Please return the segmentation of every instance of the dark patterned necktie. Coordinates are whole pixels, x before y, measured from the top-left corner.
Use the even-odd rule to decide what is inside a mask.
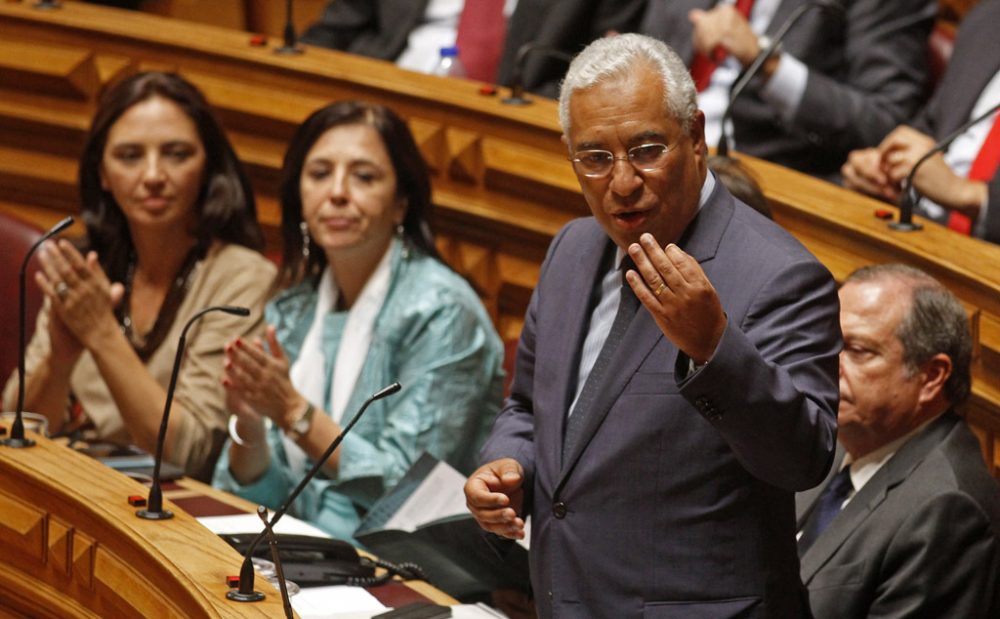
[[[815,542],[837,514],[841,511],[844,502],[853,489],[850,474],[850,467],[848,466],[842,469],[830,482],[824,490],[816,506],[804,525],[802,534],[798,543],[799,557],[803,556],[810,546]]]
[[[628,269],[636,269],[634,264],[627,256],[621,266],[621,285],[619,305],[610,330],[579,395],[566,424],[563,443],[563,456],[572,452],[573,448],[580,439],[587,418],[591,411],[592,405],[605,376],[610,368],[610,362],[637,310],[639,302],[624,276]]]

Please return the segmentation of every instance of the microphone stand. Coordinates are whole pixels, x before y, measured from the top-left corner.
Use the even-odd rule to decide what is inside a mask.
[[[529,42],[522,45],[515,56],[513,72],[511,78],[511,92],[509,97],[502,99],[502,103],[510,105],[521,106],[529,104],[533,101],[525,96],[523,80],[523,71],[527,56],[532,53],[539,52],[547,57],[562,60],[568,63],[572,62],[573,55],[549,46],[543,46]]]
[[[273,51],[277,54],[284,55],[295,55],[303,53],[303,49],[297,45],[297,38],[294,25],[292,8],[293,0],[286,0],[286,22],[283,35],[284,44]]]
[[[70,216],[63,219],[45,233],[36,241],[32,244],[24,258],[19,274],[19,351],[18,374],[18,395],[15,418],[8,438],[0,439],[0,445],[16,448],[23,448],[35,446],[35,440],[26,438],[23,420],[23,413],[25,393],[26,315],[26,275],[28,264],[33,254],[42,243],[73,224],[74,218]]]
[[[889,222],[890,229],[907,232],[920,230],[924,227],[920,224],[913,222],[913,211],[920,196],[913,186],[913,182],[916,172],[921,165],[931,157],[947,149],[953,141],[972,126],[980,122],[990,116],[1000,108],[1000,102],[982,114],[962,125],[942,140],[917,160],[903,183],[898,206],[900,210],[899,222]]]
[[[170,381],[168,388],[157,441],[152,481],[146,509],[137,510],[136,515],[141,518],[151,520],[165,520],[173,517],[173,513],[162,509],[162,493],[160,481],[160,470],[161,466],[170,410],[185,346],[186,336],[190,327],[203,316],[209,312],[220,311],[230,314],[242,316],[248,316],[250,312],[249,308],[234,306],[212,306],[198,312],[188,320],[179,339]]]
[[[394,382],[368,397],[358,411],[347,425],[317,460],[311,468],[271,518],[269,525],[271,529],[283,515],[306,486],[315,476],[324,464],[339,446],[345,436],[353,427],[372,402],[400,391],[401,386],[398,382]],[[254,590],[254,572],[251,558],[255,549],[266,534],[266,530],[258,534],[250,544],[245,554],[240,573],[238,590],[230,590],[225,594],[228,599],[241,602],[254,602],[264,600],[265,594]]]
[[[812,2],[798,6],[781,25],[770,42],[754,59],[738,77],[731,89],[729,100],[721,120],[721,134],[716,150],[716,154],[723,157],[728,156],[729,148],[726,132],[726,124],[730,118],[734,102],[760,70],[763,65],[776,51],[790,28],[808,11],[814,8],[818,8],[843,12],[845,8],[838,2],[829,0]]]
[[[279,586],[281,596],[286,619],[293,619],[292,609],[278,549],[277,543],[272,526],[269,521],[266,507],[262,505],[258,506],[257,513],[264,525],[264,530],[267,536]]]

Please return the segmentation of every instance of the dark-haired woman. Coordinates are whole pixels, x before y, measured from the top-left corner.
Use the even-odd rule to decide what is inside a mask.
[[[500,402],[502,383],[502,346],[488,316],[471,287],[438,259],[429,231],[430,184],[426,168],[404,121],[383,106],[344,101],[321,109],[308,118],[294,136],[285,159],[282,199],[285,254],[279,281],[287,287],[268,305],[266,342],[237,339],[227,348],[226,385],[233,417],[231,445],[217,466],[215,484],[259,503],[277,507],[368,396],[396,380],[403,385],[402,392],[374,403],[294,506],[295,513],[338,537],[350,539],[366,507],[402,476],[424,450],[464,472],[470,471]]]
[[[262,330],[262,310],[275,269],[259,252],[262,242],[250,186],[233,150],[199,91],[177,75],[153,72],[134,75],[107,91],[93,120],[79,169],[82,215],[87,235],[79,248],[65,239],[44,244],[37,281],[46,298],[28,354],[25,409],[47,415],[51,432],[81,427],[85,438],[154,450],[180,330],[193,314],[208,306],[222,304],[251,307],[250,319],[219,313],[207,314],[188,334],[185,358],[175,392],[164,456],[193,476],[208,480],[226,434],[225,395],[219,387],[224,344],[234,333],[250,335]],[[10,402],[16,391],[16,379],[9,381],[5,401]]]

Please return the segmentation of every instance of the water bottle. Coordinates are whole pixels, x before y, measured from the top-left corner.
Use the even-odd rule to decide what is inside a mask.
[[[440,47],[440,58],[438,64],[433,73],[439,76],[462,78],[466,77],[465,69],[459,58],[459,51],[458,46]]]

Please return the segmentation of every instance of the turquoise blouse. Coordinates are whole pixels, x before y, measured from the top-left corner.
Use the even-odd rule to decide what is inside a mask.
[[[440,262],[414,250],[403,250],[401,242],[393,241],[390,282],[385,301],[375,321],[369,351],[341,421],[346,424],[368,396],[397,380],[403,387],[399,393],[375,402],[342,442],[337,478],[326,477],[322,471],[299,496],[289,513],[318,526],[335,537],[350,540],[363,514],[382,493],[394,485],[424,450],[467,474],[475,467],[478,452],[501,405],[503,347],[489,317],[469,283]],[[271,451],[271,466],[260,479],[249,485],[240,485],[229,472],[228,443],[217,465],[213,482],[215,486],[276,509],[314,463],[309,459],[300,470],[290,468],[278,428],[273,428],[267,438]],[[296,360],[314,316],[318,293],[311,282],[304,282],[279,294],[266,308],[266,321],[273,326],[289,360]],[[333,311],[325,317],[322,345],[328,391],[347,313]]]

